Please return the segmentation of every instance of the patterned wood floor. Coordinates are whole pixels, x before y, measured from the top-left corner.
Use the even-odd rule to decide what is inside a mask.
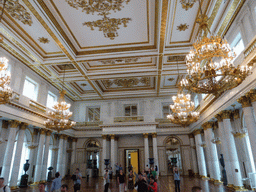
[[[208,181],[203,180],[196,178],[182,177],[181,180],[181,192],[190,192],[192,187],[195,186],[200,186],[202,187],[204,192],[231,192],[234,190],[230,190],[225,187],[221,186],[216,186],[211,183]],[[83,178],[81,188],[81,192],[99,192],[104,191],[103,184],[103,179],[99,178],[94,179],[93,177],[88,183],[85,178],[84,180]],[[171,176],[167,176],[165,177],[160,177],[157,182],[159,187],[158,186],[158,191],[161,192],[170,192],[175,191],[173,177]],[[35,192],[39,191],[37,186],[32,186],[26,189],[19,189],[13,191],[17,192]],[[113,179],[110,186],[111,188],[111,192],[118,192],[118,187],[117,187],[115,179]],[[63,180],[63,184],[65,183],[69,185],[70,189],[68,191],[73,192],[73,182],[70,180]],[[52,185],[48,182],[47,188],[48,188]],[[133,190],[133,192],[136,192],[136,190]],[[47,189],[46,190],[49,192],[49,190]]]

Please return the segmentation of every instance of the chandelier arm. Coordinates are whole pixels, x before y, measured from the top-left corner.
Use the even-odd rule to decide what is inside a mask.
[[[0,24],[3,16],[3,15],[5,7],[7,0],[4,0],[2,11],[1,15],[0,16]]]

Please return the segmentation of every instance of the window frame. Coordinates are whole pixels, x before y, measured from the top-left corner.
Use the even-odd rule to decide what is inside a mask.
[[[168,115],[172,113],[170,106],[172,103],[162,103],[161,107],[162,106],[161,110],[162,112],[162,118],[167,119],[167,116],[164,115],[164,107],[166,107],[167,106],[169,110],[169,114]]]
[[[86,121],[89,122],[99,122],[101,117],[100,112],[101,114],[101,107],[99,106],[87,106],[86,111]],[[90,121],[89,118],[89,109],[97,109],[95,108],[99,108],[99,120],[95,120],[95,115],[93,112],[93,121]]]
[[[22,95],[23,95],[27,97],[32,100],[37,101],[39,89],[39,83],[38,83],[29,77],[27,76],[26,75],[23,87],[23,90]],[[32,84],[35,85],[34,94],[32,94],[36,97],[34,98],[32,98],[24,94],[25,87],[26,81],[27,81]]]
[[[242,36],[240,32],[238,32],[230,45],[230,46],[236,55],[236,56],[233,60],[233,62],[242,54],[245,48],[245,46],[244,42],[242,38]],[[243,50],[239,53],[237,54],[234,49],[236,48],[236,46],[242,41],[243,46]]]
[[[49,95],[53,96],[55,98],[54,102],[57,102],[58,98],[57,95],[56,95],[50,91],[49,90],[47,96],[46,107],[52,109],[53,109],[53,104],[52,106],[48,106]]]
[[[127,117],[134,117],[138,116],[138,104],[134,104],[130,103],[132,104],[124,104],[124,116]],[[126,107],[130,107],[130,115],[128,115],[130,116],[126,115]],[[132,107],[133,107],[136,106],[136,115],[133,115]]]

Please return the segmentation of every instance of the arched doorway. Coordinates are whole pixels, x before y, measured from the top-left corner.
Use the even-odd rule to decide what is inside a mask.
[[[89,140],[86,144],[86,159],[87,169],[91,170],[89,171],[90,176],[95,177],[97,177],[99,173],[99,153],[100,145],[98,141],[94,140]]]
[[[171,136],[167,138],[165,144],[166,150],[166,154],[167,164],[168,168],[167,175],[173,175],[173,169],[174,167],[178,167],[179,170],[182,171],[182,166],[181,149],[181,141],[175,137],[173,136]]]

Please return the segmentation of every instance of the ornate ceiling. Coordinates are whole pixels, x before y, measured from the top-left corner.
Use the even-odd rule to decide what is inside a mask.
[[[81,4],[78,6],[72,5],[71,0],[7,0],[9,3],[4,13],[3,21],[0,25],[0,30],[4,37],[1,47],[7,51],[59,89],[61,85],[61,80],[66,64],[66,75],[65,86],[69,97],[74,100],[109,99],[140,97],[169,96],[177,93],[177,83],[186,73],[185,58],[198,32],[198,27],[194,21],[199,13],[199,6],[197,1],[192,8],[184,9],[179,0],[126,0],[118,7],[111,7],[106,11],[99,11],[88,6],[82,9]],[[214,32],[224,35],[243,4],[243,0],[224,1],[220,0],[202,0],[202,9],[209,17],[209,24]],[[21,14],[17,16],[17,10]]]

